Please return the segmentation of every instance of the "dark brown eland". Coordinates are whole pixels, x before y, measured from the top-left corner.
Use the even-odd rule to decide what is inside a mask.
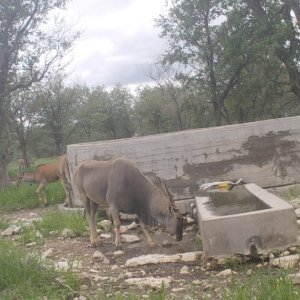
[[[37,183],[39,185],[36,192],[40,201],[46,206],[48,203],[46,195],[45,188],[48,183],[56,182],[57,180],[61,179],[65,190],[66,196],[65,202],[69,204],[71,202],[70,198],[72,191],[70,180],[70,176],[67,157],[66,155],[63,155],[58,158],[58,161],[53,163],[45,164],[38,165],[36,169],[32,172],[25,173],[21,175],[18,175],[17,180],[17,187],[23,182]]]
[[[182,240],[183,226],[183,220],[181,215],[176,208],[170,193],[163,192],[148,180],[139,170],[135,164],[124,158],[118,158],[106,161],[99,161],[93,160],[85,161],[76,167],[74,174],[74,183],[79,193],[79,196],[84,206],[90,229],[90,237],[91,245],[95,247],[102,242],[97,234],[95,216],[99,206],[109,206],[115,229],[116,235],[115,243],[118,248],[121,246],[121,238],[119,229],[121,224],[119,214],[119,212],[137,215],[142,229],[150,246],[155,246],[155,243],[146,229],[146,226],[152,226],[158,223],[166,225],[167,231],[172,235],[176,235],[176,240]]]

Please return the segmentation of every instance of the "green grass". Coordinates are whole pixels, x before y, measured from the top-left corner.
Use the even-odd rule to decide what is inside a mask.
[[[300,299],[300,288],[294,285],[286,273],[281,273],[279,277],[271,274],[258,274],[256,273],[252,275],[244,282],[234,276],[232,277],[232,281],[228,289],[224,293],[222,299],[227,300],[250,300],[254,299],[259,300],[295,300]]]
[[[79,289],[80,283],[73,272],[59,272],[51,268],[43,266],[40,262],[38,258],[26,256],[24,252],[0,238],[0,299],[6,300],[15,299],[42,299],[42,297],[46,297],[48,299],[67,299],[74,291]],[[57,278],[60,278],[61,283],[58,282]]]
[[[77,235],[79,236],[86,232],[87,223],[86,220],[82,214],[56,211],[53,211],[48,213],[43,216],[42,220],[35,223],[35,227],[42,232],[43,235],[49,235],[50,231],[55,231],[62,232],[63,229],[67,228],[73,231]]]
[[[0,192],[0,210],[8,212],[14,211],[22,209],[30,209],[38,207],[42,205],[39,201],[37,196],[35,192],[38,186],[37,184],[32,184],[24,183],[18,187],[14,185],[7,188]],[[65,194],[62,184],[58,180],[58,182],[51,183],[46,186],[46,191],[47,197],[49,204],[55,204],[64,202]]]

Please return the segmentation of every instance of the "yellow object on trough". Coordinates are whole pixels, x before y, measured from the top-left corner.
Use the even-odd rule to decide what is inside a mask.
[[[203,190],[218,189],[222,191],[227,191],[231,190],[235,186],[243,184],[243,179],[240,179],[235,182],[229,181],[220,181],[209,183],[204,184],[200,186],[200,189]]]

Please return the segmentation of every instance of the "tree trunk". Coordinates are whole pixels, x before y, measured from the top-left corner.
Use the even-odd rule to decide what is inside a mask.
[[[4,189],[3,188],[8,186],[11,184],[11,180],[9,176],[8,169],[8,164],[11,159],[10,147],[11,145],[11,139],[9,127],[5,121],[3,114],[1,114],[0,131],[0,183],[0,189]]]

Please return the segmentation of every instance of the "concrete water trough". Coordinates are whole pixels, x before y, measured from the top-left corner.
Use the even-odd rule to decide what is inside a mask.
[[[283,200],[255,184],[244,184],[246,185],[234,187],[231,191],[211,191],[205,196],[196,197],[196,202],[198,217],[198,222],[201,234],[204,254],[207,257],[223,256],[233,254],[250,254],[274,248],[280,248],[291,244],[295,242],[297,237],[297,225],[295,212],[293,207]]]

